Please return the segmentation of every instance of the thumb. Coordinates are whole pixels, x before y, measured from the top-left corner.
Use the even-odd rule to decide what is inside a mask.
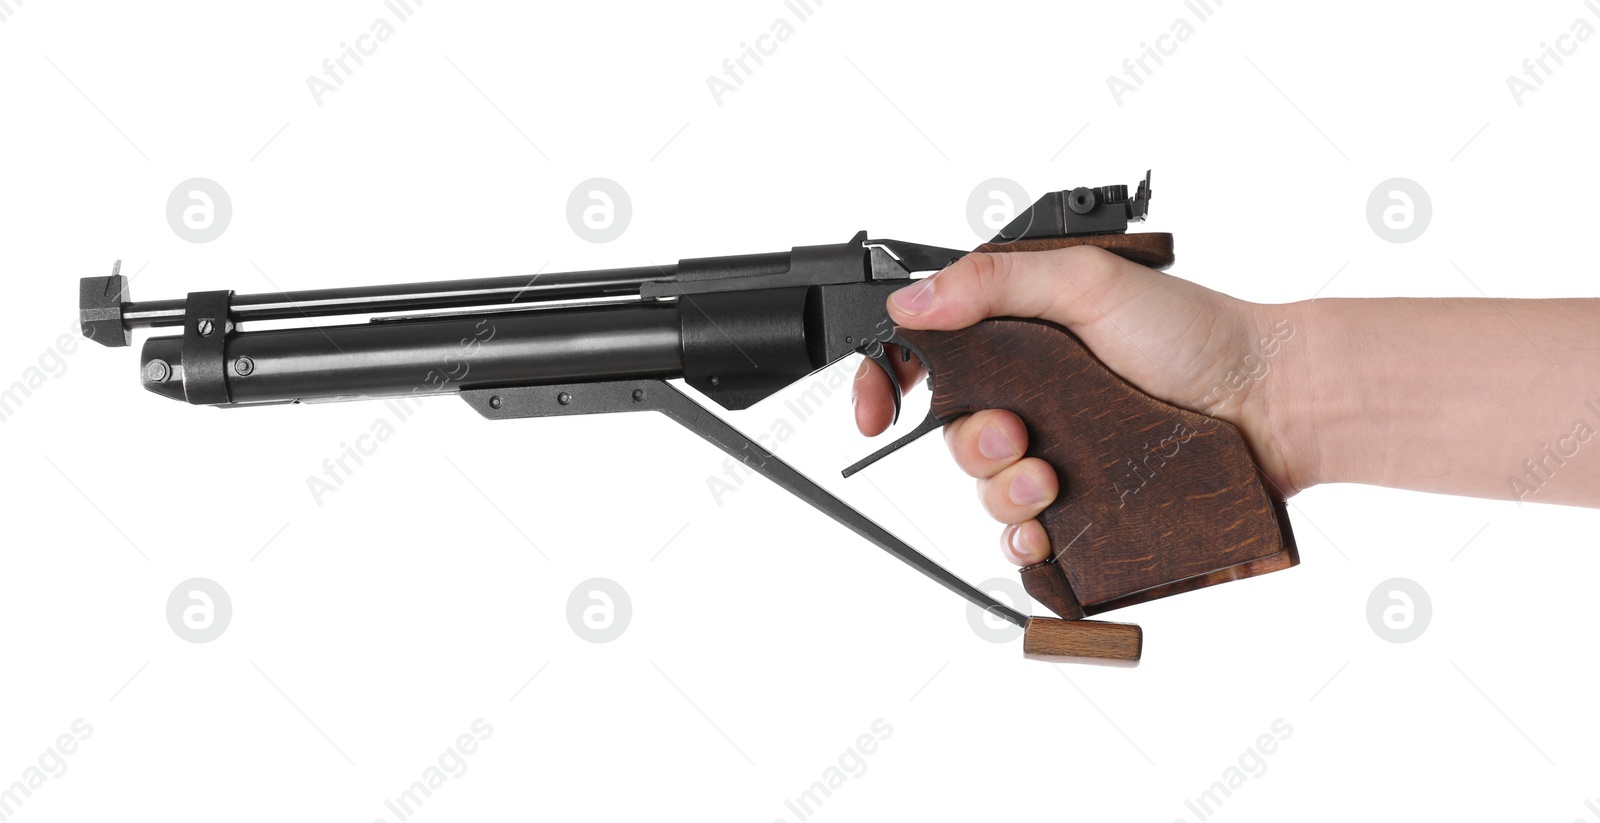
[[[1084,246],[1041,252],[968,254],[939,273],[890,294],[887,309],[895,323],[911,329],[953,330],[967,327],[985,318],[1003,316],[1046,319],[1075,329],[1104,315],[1101,304],[1113,291],[1117,281],[1128,277],[1164,276],[1098,248]]]

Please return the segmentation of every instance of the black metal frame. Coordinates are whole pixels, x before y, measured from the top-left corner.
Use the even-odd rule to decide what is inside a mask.
[[[646,379],[460,391],[460,397],[487,419],[496,420],[644,411],[660,412],[801,500],[969,602],[1017,626],[1025,626],[1028,617],[962,580],[835,496],[667,382],[656,379]]]

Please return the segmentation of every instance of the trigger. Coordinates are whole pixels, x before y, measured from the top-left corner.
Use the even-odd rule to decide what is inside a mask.
[[[898,422],[902,406],[901,389],[895,368],[884,347],[878,345],[876,354],[862,352],[865,356],[882,370],[890,382],[893,405],[893,414],[891,422],[891,426]],[[909,350],[905,353],[909,360]]]
[[[944,424],[930,409],[928,416],[911,431],[882,448],[843,470],[842,475],[847,478]]]

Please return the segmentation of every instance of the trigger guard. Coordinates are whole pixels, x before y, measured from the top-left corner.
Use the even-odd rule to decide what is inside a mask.
[[[892,335],[870,347],[864,347],[858,350],[863,356],[877,365],[890,378],[894,409],[892,427],[897,424],[901,413],[902,400],[898,378],[891,359],[885,347],[889,345],[898,346],[907,362],[914,356],[926,364],[926,360],[916,348],[900,340],[897,335]],[[930,408],[928,415],[913,430],[844,469],[842,475],[847,478],[952,420],[961,414],[940,417]],[[928,374],[928,387],[932,388],[934,375]]]

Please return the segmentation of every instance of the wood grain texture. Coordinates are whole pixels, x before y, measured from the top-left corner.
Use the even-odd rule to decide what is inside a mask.
[[[987,243],[975,248],[974,252],[991,253],[1044,251],[1084,245],[1106,249],[1134,262],[1163,271],[1175,262],[1173,236],[1169,233],[1136,233],[1131,234],[1109,234],[1054,238],[1032,238],[1003,243]]]
[[[1070,585],[1052,557],[1049,561],[1024,567],[1019,570],[1025,589],[1034,600],[1044,605],[1060,617],[1071,620],[1083,617],[1085,613]]]
[[[909,347],[929,369],[933,411],[942,421],[984,409],[1006,409],[1021,417],[1030,433],[1028,455],[1046,460],[1061,478],[1062,494],[1040,517],[1054,549],[1052,561],[1024,572],[1024,584],[1037,600],[1068,619],[1292,566],[1299,560],[1287,519],[1265,485],[1238,430],[1227,422],[1154,399],[1115,375],[1066,329],[1043,321],[998,317],[955,332],[895,329],[896,341]]]
[[[1105,665],[1136,666],[1142,657],[1142,630],[1138,625],[1084,620],[1060,620],[1049,618],[1034,617],[1029,619],[1024,631],[1024,654],[1026,658],[1051,662],[1086,663]]]

